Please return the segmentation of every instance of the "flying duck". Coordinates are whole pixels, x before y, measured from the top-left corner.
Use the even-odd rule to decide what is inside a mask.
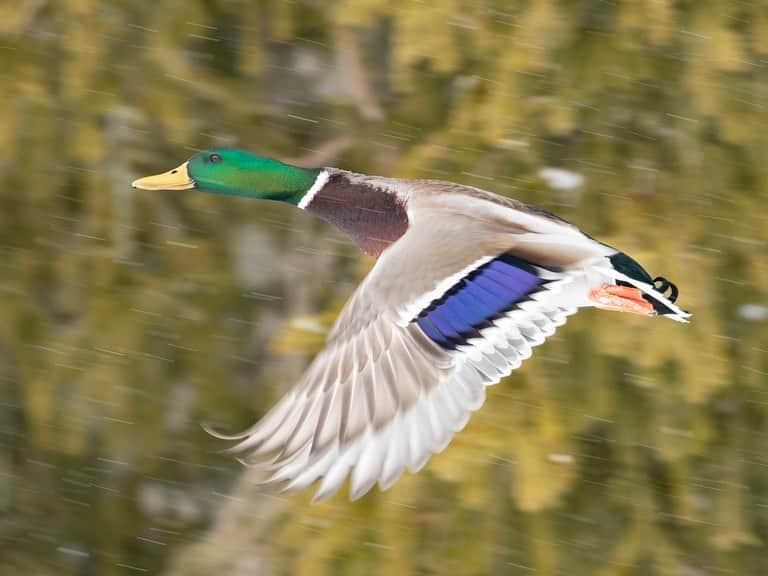
[[[381,489],[388,489],[406,469],[415,474],[433,454],[442,451],[484,401],[486,388],[509,374],[581,306],[684,321],[691,315],[676,305],[677,287],[663,277],[652,278],[632,257],[586,235],[570,223],[542,209],[474,187],[438,180],[412,180],[363,175],[335,168],[300,168],[238,149],[216,149],[199,153],[173,170],[133,181],[133,187],[148,190],[193,190],[285,202],[317,216],[344,231],[358,247],[377,261],[345,306],[328,335],[326,344],[299,380],[258,423],[237,435],[211,434],[237,443],[228,451],[242,455],[243,462],[259,468],[266,484],[278,484],[286,491],[302,490],[319,480],[315,502],[333,496],[351,475],[350,499],[358,499],[378,483]]]

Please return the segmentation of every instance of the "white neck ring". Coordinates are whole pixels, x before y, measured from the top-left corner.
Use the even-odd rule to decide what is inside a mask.
[[[327,170],[322,170],[318,175],[315,181],[311,187],[301,199],[297,205],[301,209],[306,209],[309,204],[311,203],[315,196],[327,183],[329,179],[329,174]]]

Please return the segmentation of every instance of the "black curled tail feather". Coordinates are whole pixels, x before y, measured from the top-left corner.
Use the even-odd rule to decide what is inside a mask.
[[[659,276],[653,279],[653,284],[656,290],[665,295],[668,289],[670,292],[669,296],[666,296],[671,303],[675,303],[677,299],[679,293],[676,285],[662,276]]]

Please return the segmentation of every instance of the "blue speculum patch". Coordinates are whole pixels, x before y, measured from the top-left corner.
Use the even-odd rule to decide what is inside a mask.
[[[517,303],[524,300],[541,285],[546,282],[536,274],[536,269],[526,261],[504,254],[474,270],[426,308],[415,319],[426,335],[442,347],[451,349],[477,335],[479,330],[495,318],[515,307]]]

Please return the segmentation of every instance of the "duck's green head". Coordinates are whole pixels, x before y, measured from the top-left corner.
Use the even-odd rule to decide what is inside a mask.
[[[139,179],[133,182],[132,187],[150,190],[199,190],[211,193],[277,200],[297,204],[312,186],[322,170],[295,167],[270,158],[262,157],[239,149],[212,149],[197,154],[176,168],[164,173]]]

